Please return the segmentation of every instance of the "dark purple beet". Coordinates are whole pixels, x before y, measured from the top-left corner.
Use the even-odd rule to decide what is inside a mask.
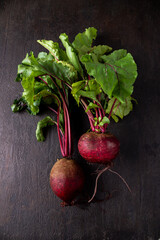
[[[63,158],[64,159],[57,160],[57,161],[52,168],[50,174],[50,184],[53,191],[58,197],[67,203],[71,203],[72,199],[73,201],[77,195],[82,191],[84,184],[84,174],[81,168],[74,160]]]
[[[80,154],[83,158],[89,162],[94,163],[108,163],[116,157],[119,152],[120,144],[116,137],[110,134],[105,133],[101,133],[90,132],[83,134],[80,138],[78,144],[78,149]]]

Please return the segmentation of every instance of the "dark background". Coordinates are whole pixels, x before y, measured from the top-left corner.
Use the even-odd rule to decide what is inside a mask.
[[[160,130],[159,126],[160,120],[160,11],[158,1],[100,0],[94,1],[44,0],[27,1],[14,0],[10,1],[0,0],[0,7],[0,133],[0,240],[48,240],[52,239],[61,240],[156,240],[160,237],[160,151]],[[13,99],[20,96],[22,89],[19,83],[14,82],[17,70],[17,66],[25,56],[27,52],[34,51],[35,54],[44,50],[35,40],[40,39],[51,39],[58,42],[59,33],[66,32],[69,36],[71,42],[77,33],[82,32],[89,26],[95,26],[98,30],[98,37],[95,44],[107,44],[116,49],[124,48],[131,52],[137,62],[139,75],[135,85],[134,96],[138,101],[130,115],[117,124],[112,122],[110,129],[119,139],[121,143],[121,151],[115,162],[114,168],[126,179],[132,190],[132,196],[120,179],[108,172],[104,173],[99,182],[99,194],[105,191],[115,191],[111,199],[107,201],[97,202],[86,205],[61,208],[61,202],[52,192],[49,185],[49,173],[53,164],[61,155],[57,135],[56,128],[50,129],[47,133],[47,140],[43,143],[37,143],[35,135],[36,123],[43,115],[32,116],[27,113],[19,114],[13,114],[10,109]],[[72,111],[72,127],[74,143],[74,150],[73,157],[81,161],[76,144],[81,134],[85,132],[89,126],[88,121],[83,111],[75,107]]]

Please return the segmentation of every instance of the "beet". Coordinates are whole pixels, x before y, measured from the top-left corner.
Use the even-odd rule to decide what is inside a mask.
[[[84,184],[84,174],[82,169],[74,160],[70,159],[63,158],[59,160],[57,160],[57,161],[52,168],[50,174],[50,184],[53,191],[57,196],[65,202],[67,203],[71,203],[72,199],[73,201],[77,195],[82,191]]]
[[[104,163],[102,164],[108,163],[116,157],[119,152],[120,144],[116,137],[113,135],[105,133],[87,132],[80,137],[78,144],[78,149],[80,154],[83,158],[89,162],[94,163]]]

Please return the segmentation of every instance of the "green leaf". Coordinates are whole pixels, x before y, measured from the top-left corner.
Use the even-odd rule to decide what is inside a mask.
[[[23,78],[21,84],[22,82],[22,86],[24,90],[24,91],[22,95],[25,100],[27,103],[27,104],[30,108],[33,115],[35,115],[39,112],[39,108],[36,106],[34,106],[34,85],[35,81],[34,77],[31,76],[27,78]]]
[[[15,99],[12,105],[11,104],[11,108],[12,112],[17,113],[15,112],[19,112],[25,109],[26,107],[26,103],[24,99],[24,98],[21,97],[20,99]]]
[[[95,79],[90,79],[88,82],[89,89],[92,91],[95,91],[97,96],[99,94],[102,92],[100,84],[98,83],[97,82]]]
[[[112,116],[113,120],[117,123],[119,120],[119,119],[116,115],[112,114]]]
[[[94,80],[96,79],[92,79],[90,80],[84,80],[76,82],[72,84],[72,90],[71,92],[76,101],[77,101],[78,105],[79,105],[80,98],[81,96],[84,97],[91,99],[94,101],[95,101],[99,103],[98,98],[97,100],[97,96],[100,92],[101,93],[100,85]]]
[[[46,60],[44,61],[49,60],[53,61],[54,59],[54,58],[51,53],[48,53],[48,54],[45,52],[40,52],[38,55],[37,60]]]
[[[89,105],[88,105],[86,110],[84,111],[87,112],[89,111],[87,110],[98,108],[100,107],[98,105],[93,103],[94,102],[90,102]]]
[[[47,74],[51,75],[57,79],[64,81],[68,82],[66,83],[70,83],[74,82],[77,77],[77,72],[72,65],[66,62],[62,61],[57,62],[53,61],[43,61],[39,60],[39,64],[42,68],[43,70],[43,74]]]
[[[39,121],[37,125],[36,133],[36,137],[38,141],[44,141],[45,139],[44,135],[43,134],[43,128],[48,127],[46,126],[51,126],[55,124],[58,124],[50,117],[48,116],[44,118],[45,119]]]
[[[53,102],[59,107],[61,104],[60,100],[57,95],[53,93],[48,89],[43,89],[45,90],[40,91],[38,94],[34,95],[34,100],[33,105],[35,106],[39,106],[41,102],[41,98],[42,99],[44,100],[42,101],[48,105],[52,104]]]
[[[86,81],[84,80],[80,81],[79,81],[72,84],[72,89],[71,93],[77,102],[79,106],[80,96],[79,91],[84,88],[84,87],[86,83]]]
[[[133,105],[131,101],[132,101],[132,96],[131,98],[130,96],[126,98],[124,103],[121,103],[118,99],[115,104],[111,115],[113,119],[117,122],[118,121],[116,117],[114,116],[116,116],[122,119],[126,116],[132,111],[133,107]],[[113,99],[109,100],[108,104],[108,108],[106,109],[106,113],[108,113],[108,115],[112,107],[113,103],[115,99],[116,98],[111,98]]]
[[[98,126],[102,127],[103,125],[107,123],[108,125],[110,122],[110,121],[108,117],[104,116],[102,120],[99,122]]]
[[[133,90],[133,85],[137,77],[137,67],[132,55],[122,48],[121,50],[117,50],[107,56],[103,56],[102,58],[105,62],[105,67],[106,65],[107,71],[108,79],[113,79],[116,84],[112,92],[112,97],[113,96],[118,99],[121,103],[124,103],[125,99],[132,94]]]
[[[37,57],[36,59],[31,51],[31,54],[26,56],[26,57],[18,67],[18,76],[19,78],[19,74],[23,79],[23,77],[27,78],[31,76],[34,77],[42,76],[48,74],[58,79],[58,78],[64,81],[70,82],[74,82],[77,77],[77,72],[72,65],[64,61],[55,62],[51,57],[50,59],[50,54],[46,54],[42,52],[42,53],[38,55],[38,59]]]
[[[43,90],[48,89],[48,87],[45,83],[41,82],[35,81],[34,88],[34,94],[36,94]]]
[[[78,56],[75,51],[72,45],[69,41],[68,36],[64,33],[59,36],[59,37],[62,42],[63,45],[66,49],[66,53],[70,62],[80,74],[83,78],[83,70],[80,64]]]
[[[108,68],[108,71],[105,65],[105,64],[97,62],[93,62],[92,56],[88,54],[83,56],[82,56],[81,60],[84,64],[87,70],[87,72],[89,75],[94,77],[95,79],[100,85],[103,90],[108,96],[110,99],[112,95],[112,93],[116,85],[117,81],[117,80],[113,74],[112,73],[110,68]]]
[[[32,77],[36,77],[45,73],[46,73],[39,63],[38,62],[36,58],[35,59],[34,55],[32,51],[29,56],[29,54],[27,54],[25,59],[22,62],[22,64],[18,65],[18,74],[22,74],[23,75],[21,76],[26,78],[31,76],[32,74]]]
[[[106,56],[102,56],[101,58],[104,62],[105,63],[95,62],[94,63],[92,56],[88,54],[83,56],[82,56],[81,60],[84,64],[87,70],[87,72],[91,77],[92,75],[101,86],[103,90],[108,96],[110,98],[112,98],[112,96],[116,97],[119,101],[123,103],[127,97],[131,95],[133,91],[133,83],[134,83],[137,76],[137,67],[130,53],[127,53],[126,50],[120,49],[122,50],[117,50],[110,54]]]
[[[97,45],[99,46],[94,46],[90,52],[91,53],[93,53],[97,56],[98,60],[100,56],[106,54],[104,53],[108,53],[113,50],[112,49],[112,48],[106,45]]]
[[[76,81],[77,81],[78,78],[77,71],[72,65],[65,61],[59,61],[58,64],[62,64],[63,68],[63,70],[61,67],[61,71],[65,74],[63,74],[64,78],[67,82],[72,83]]]
[[[62,60],[67,61],[68,59],[66,54],[65,51],[64,51],[60,48],[58,43],[56,42],[51,41],[53,40],[37,40],[38,44],[39,43],[49,51],[57,61]]]
[[[82,80],[77,82],[76,82],[72,84],[72,93],[73,97],[80,89],[83,89],[86,83],[86,80]]]
[[[99,101],[97,99],[97,95],[95,91],[89,91],[79,90],[78,93],[80,96],[88,98],[93,100],[99,103]]]
[[[105,55],[101,57],[104,61],[105,62],[112,64],[116,63],[114,62],[120,60],[125,57],[126,57],[127,53],[127,50],[123,49],[118,49],[120,50],[116,50],[111,53],[112,54],[106,55]]]
[[[80,56],[85,54],[89,51],[91,50],[92,43],[95,38],[96,38],[97,34],[97,30],[93,27],[90,27],[88,28],[82,33],[77,34],[75,38],[75,39],[72,44],[75,49],[79,52]]]
[[[72,94],[76,101],[77,101],[77,102],[79,106],[80,97],[85,97],[93,100],[94,101],[98,102],[99,104],[99,101],[97,99],[97,95],[95,91],[88,91],[82,90],[78,90],[76,91],[72,86],[73,91],[72,89]]]

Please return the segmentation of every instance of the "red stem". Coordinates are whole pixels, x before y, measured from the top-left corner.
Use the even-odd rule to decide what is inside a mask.
[[[58,114],[56,110],[48,106],[48,108],[52,111],[57,115]]]
[[[65,127],[65,148],[66,150],[64,151],[67,151],[67,155],[64,157],[68,157],[68,153],[70,157],[71,153],[71,135],[70,120],[67,106],[64,98],[58,86],[52,77],[53,76],[50,76],[51,78],[58,90],[63,102],[64,113]],[[69,153],[68,151],[69,148]]]
[[[68,125],[68,148],[69,150],[68,155],[71,156],[71,132],[70,123],[70,119],[69,114],[67,106],[66,108],[67,121]]]
[[[61,152],[63,157],[65,157],[64,148],[64,146],[62,144],[62,140],[60,134],[59,120],[60,110],[58,107],[57,121],[57,131],[60,145]]]
[[[89,109],[86,113],[88,117],[92,131],[94,132],[95,130],[94,123],[95,121],[93,116],[90,110]],[[87,109],[87,105],[84,100],[85,99],[80,98],[82,99],[80,100],[82,105],[85,111]]]
[[[40,77],[38,77],[39,79],[43,81],[47,86],[48,84],[45,80]]]
[[[118,103],[116,110],[115,108],[115,114],[118,109],[121,103],[119,101],[119,105]]]
[[[113,103],[110,111],[109,114],[108,118],[110,119],[114,106],[117,100],[116,98]]]
[[[113,109],[117,100],[116,98],[113,103],[110,111],[109,114],[108,118],[110,119]],[[108,123],[106,123],[105,126],[105,131],[108,125]]]
[[[67,158],[68,154],[68,148],[67,144],[68,140],[68,127],[66,113],[66,109],[64,105],[65,105],[63,102],[64,115],[65,129],[65,133],[64,144],[65,142],[64,149],[65,155]]]
[[[65,100],[68,105],[68,102],[65,89],[62,81],[61,82],[63,91]]]
[[[57,117],[57,130],[59,141],[61,152],[63,157],[65,157],[64,144],[65,138],[64,140],[64,135],[61,130],[59,124],[60,119],[59,121],[60,109],[60,107],[58,107],[58,111],[55,111],[53,108],[49,107],[48,107],[49,109],[55,113],[56,113]],[[48,86],[48,83],[40,77],[38,78],[41,80]],[[55,82],[54,82],[58,89],[59,89]],[[62,138],[61,140],[61,136],[62,134]],[[63,97],[62,94],[61,97]],[[51,78],[53,81],[52,77]],[[63,140],[63,145],[62,143]],[[59,91],[60,93],[60,90]]]
[[[64,147],[64,135],[60,127],[59,129],[62,136],[63,145]],[[48,106],[49,109],[55,113],[56,113],[56,115],[59,113],[52,108]],[[57,125],[58,125],[56,122],[54,123]]]

